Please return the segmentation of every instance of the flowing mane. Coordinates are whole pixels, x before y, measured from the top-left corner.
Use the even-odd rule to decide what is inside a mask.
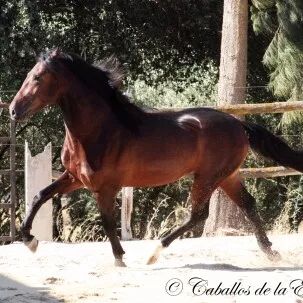
[[[145,114],[144,110],[130,102],[129,98],[119,90],[123,77],[118,61],[113,57],[111,57],[102,61],[97,65],[90,64],[77,55],[68,53],[64,53],[55,49],[40,55],[38,59],[39,62],[44,61],[50,69],[56,72],[60,67],[60,63],[62,64],[71,72],[87,87],[97,93],[100,97],[100,102],[106,102],[110,107],[120,122],[126,127],[135,130]]]

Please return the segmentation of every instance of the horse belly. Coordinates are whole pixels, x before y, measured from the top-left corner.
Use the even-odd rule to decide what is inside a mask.
[[[148,152],[139,153],[132,161],[130,158],[128,163],[133,163],[133,165],[126,166],[125,173],[125,177],[123,181],[124,185],[133,186],[158,186],[174,182],[183,176],[191,173],[194,169],[198,151],[194,143],[185,145],[173,148],[164,148]]]
[[[133,176],[126,178],[124,182],[123,181],[123,186],[144,187],[149,187],[165,185],[176,181],[182,177],[190,173],[191,171],[184,170],[174,174],[169,173],[157,172],[146,172],[143,174],[138,173],[135,177],[133,174]]]

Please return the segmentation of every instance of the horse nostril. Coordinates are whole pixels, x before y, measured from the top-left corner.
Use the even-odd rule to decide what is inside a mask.
[[[10,112],[11,119],[16,120],[18,118],[18,114],[16,110],[14,109],[13,108]]]

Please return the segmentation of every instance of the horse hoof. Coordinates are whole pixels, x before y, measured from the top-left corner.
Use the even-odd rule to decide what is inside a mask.
[[[39,241],[38,243],[38,241],[34,236],[31,241],[24,242],[24,243],[29,249],[32,253],[35,253],[37,249]]]
[[[161,253],[164,248],[162,244],[160,244],[156,249],[153,255],[148,259],[147,264],[148,265],[155,264],[159,258]]]
[[[267,253],[267,256],[270,261],[277,262],[281,260],[282,258],[279,252],[274,250],[271,250],[271,251]]]
[[[148,259],[147,264],[147,265],[151,265],[156,263],[158,259],[159,258],[153,255]]]
[[[124,260],[119,259],[115,259],[115,261],[114,265],[117,267],[127,267],[127,265],[122,261]]]

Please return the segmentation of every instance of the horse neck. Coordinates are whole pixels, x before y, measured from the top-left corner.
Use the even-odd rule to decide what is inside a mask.
[[[75,89],[72,90],[62,98],[60,104],[66,128],[69,134],[80,141],[93,141],[109,131],[113,132],[119,129],[119,125],[116,120],[109,106],[94,94],[83,92]]]

